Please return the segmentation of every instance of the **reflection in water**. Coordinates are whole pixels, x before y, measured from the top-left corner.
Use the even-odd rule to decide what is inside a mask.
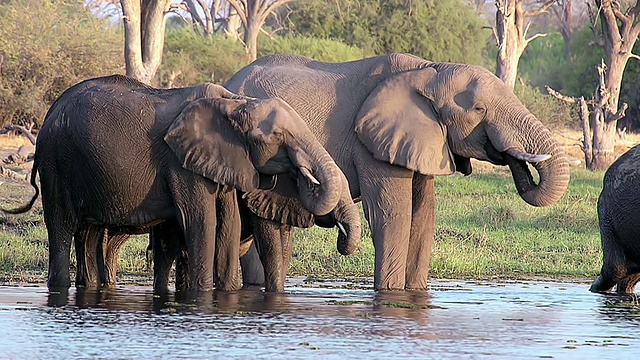
[[[191,358],[326,358],[404,356],[447,358],[474,357],[509,358],[544,357],[567,358],[623,358],[636,355],[640,347],[640,311],[636,298],[607,296],[589,293],[585,284],[573,284],[514,282],[508,283],[434,281],[428,292],[374,292],[370,288],[327,283],[314,287],[290,286],[285,293],[265,293],[257,289],[223,292],[153,294],[148,287],[125,286],[114,289],[93,290],[77,289],[49,291],[45,288],[0,287],[0,329],[12,329],[0,338],[0,353],[2,358],[49,358],[54,348],[58,357],[107,358],[162,357]]]

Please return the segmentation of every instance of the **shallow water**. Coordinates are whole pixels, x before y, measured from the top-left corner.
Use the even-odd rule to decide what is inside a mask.
[[[175,293],[161,297],[153,294],[148,286],[125,285],[109,291],[85,292],[70,289],[68,294],[50,294],[45,287],[0,286],[0,357],[4,359],[77,358],[264,358],[396,358],[515,358],[636,359],[640,351],[640,306],[635,298],[601,295],[588,292],[588,284],[545,282],[474,282],[433,280],[428,292],[375,293],[369,286],[335,282],[323,282],[310,285],[300,281],[290,282],[284,294],[266,294],[256,289],[228,293],[215,292],[194,297],[176,298]]]

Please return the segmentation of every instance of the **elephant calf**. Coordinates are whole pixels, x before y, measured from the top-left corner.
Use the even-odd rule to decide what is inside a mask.
[[[633,293],[634,289],[640,278],[640,144],[631,149],[612,164],[605,174],[603,182],[603,188],[598,201],[598,213],[603,255],[603,265],[600,273],[589,289],[594,292],[609,292],[615,285],[617,293]]]

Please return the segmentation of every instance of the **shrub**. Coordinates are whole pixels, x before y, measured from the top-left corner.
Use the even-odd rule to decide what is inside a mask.
[[[241,43],[221,36],[210,39],[196,33],[189,27],[175,27],[167,29],[165,40],[163,60],[157,75],[158,83],[162,86],[189,86],[205,82],[210,82],[222,84],[241,68],[247,64],[247,58]]]
[[[274,37],[271,39],[260,40],[261,47],[258,50],[258,55],[262,56],[270,54],[282,53],[303,55],[319,61],[328,62],[342,62],[360,59],[366,56],[363,50],[355,46],[351,46],[337,40],[320,39],[302,36],[286,36],[282,37]]]
[[[46,112],[53,101],[68,87],[87,78],[124,72],[123,39],[121,31],[108,25],[106,21],[96,19],[83,5],[81,1],[10,0],[0,2],[0,57],[1,61],[0,86],[0,121],[2,126],[10,123],[27,125],[33,122],[39,127]]]

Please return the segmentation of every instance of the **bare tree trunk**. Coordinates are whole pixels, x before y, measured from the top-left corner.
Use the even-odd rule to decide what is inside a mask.
[[[166,19],[164,15],[168,12],[171,0],[120,0],[123,11],[123,18],[125,34],[125,62],[127,75],[133,77],[146,84],[150,84],[160,66],[163,50]]]
[[[530,12],[524,11],[523,0],[497,0],[496,5],[497,9],[496,14],[496,24],[494,30],[494,36],[498,46],[497,63],[497,68],[496,75],[512,88],[514,87],[517,75],[517,71],[520,58],[526,47],[531,41],[539,37],[546,36],[546,34],[536,34],[529,38],[526,38],[529,26],[526,22],[527,18],[540,15],[546,11],[556,0],[549,0],[536,11]]]
[[[235,40],[239,39],[239,32],[242,25],[241,19],[238,13],[235,8],[231,7],[229,10],[229,14],[224,23],[223,28],[224,34],[228,37]]]
[[[254,61],[257,57],[257,43],[258,35],[268,16],[277,8],[294,0],[227,0],[230,5],[236,10],[244,27],[244,35],[243,39],[245,44],[245,49],[250,61]]]

